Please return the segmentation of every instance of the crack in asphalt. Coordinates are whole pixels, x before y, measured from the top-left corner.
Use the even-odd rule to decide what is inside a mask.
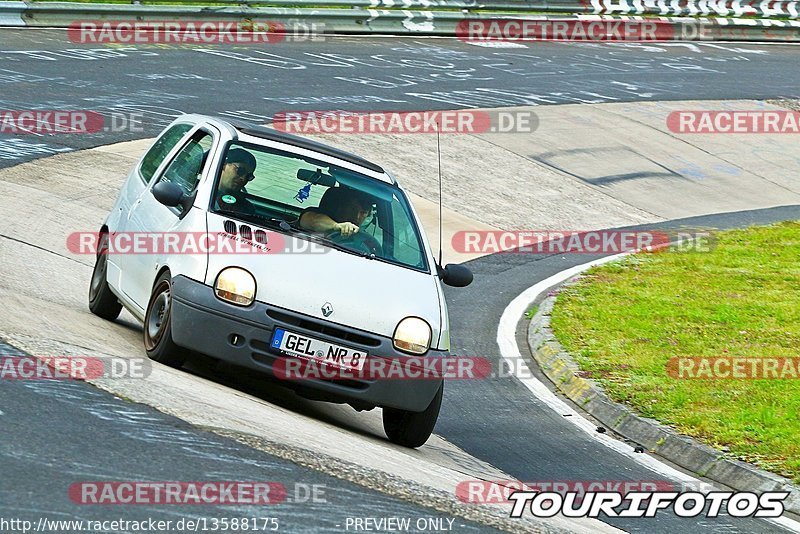
[[[82,266],[93,267],[93,265],[85,263],[60,253],[40,246],[27,241],[23,240],[4,234],[0,234],[0,238],[28,246],[42,251],[82,265]]]

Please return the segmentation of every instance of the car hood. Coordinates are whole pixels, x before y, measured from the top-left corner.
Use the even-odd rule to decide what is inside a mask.
[[[263,230],[267,236],[266,247],[272,249],[264,253],[210,254],[205,284],[213,285],[220,270],[230,266],[237,266],[248,270],[257,280],[256,300],[330,322],[388,337],[392,337],[399,321],[411,315],[425,319],[432,327],[432,345],[439,339],[442,321],[439,301],[438,280],[434,275],[351,254],[246,223],[208,214],[209,233],[223,239],[222,234],[231,235],[232,224],[236,224],[237,242],[244,243],[259,242],[257,230]],[[333,310],[326,318],[323,307]],[[284,252],[287,248],[296,252]]]

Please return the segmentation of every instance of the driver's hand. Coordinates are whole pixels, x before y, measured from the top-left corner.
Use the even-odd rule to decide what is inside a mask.
[[[343,222],[335,224],[335,229],[338,230],[343,237],[347,237],[359,231],[359,226],[356,225],[350,222]]]

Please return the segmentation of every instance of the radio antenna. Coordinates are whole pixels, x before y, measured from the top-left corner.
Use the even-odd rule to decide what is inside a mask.
[[[438,182],[439,188],[439,212],[438,229],[439,235],[438,240],[439,247],[438,262],[441,267],[442,261],[442,174],[441,161],[440,138],[440,132],[438,120],[436,122],[437,157]]]

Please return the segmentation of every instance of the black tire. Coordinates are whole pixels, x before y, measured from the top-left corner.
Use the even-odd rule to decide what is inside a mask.
[[[89,288],[89,308],[92,313],[106,320],[113,321],[121,314],[122,307],[117,298],[110,289],[107,282],[107,267],[108,233],[100,233],[98,241],[98,252]]]
[[[421,412],[416,412],[384,407],[382,412],[384,431],[391,442],[405,447],[414,448],[422,446],[429,438],[432,433],[438,418],[443,395],[443,383],[427,408]]]
[[[187,360],[188,350],[178,346],[174,343],[171,333],[171,311],[172,307],[171,290],[171,277],[169,272],[165,272],[159,277],[154,285],[145,315],[143,333],[145,350],[149,358],[165,365],[178,368]]]

